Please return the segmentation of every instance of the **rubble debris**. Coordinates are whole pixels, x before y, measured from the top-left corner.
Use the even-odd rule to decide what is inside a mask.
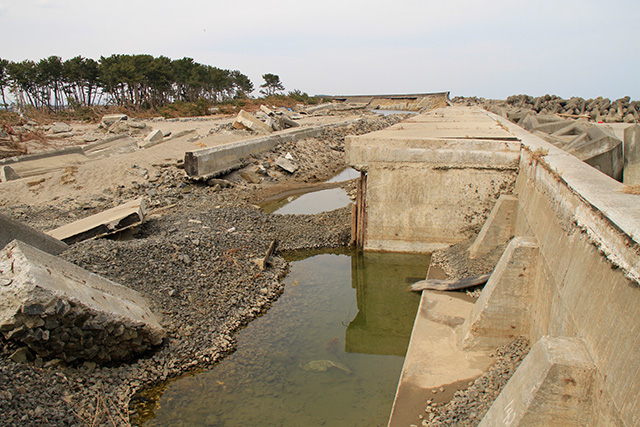
[[[243,179],[249,183],[255,184],[259,184],[261,182],[261,178],[255,172],[251,171],[244,171],[240,174]]]
[[[143,197],[137,199],[97,214],[47,232],[51,236],[60,240],[68,244],[72,244],[86,239],[95,238],[115,233],[139,225],[144,221],[146,214],[146,203]]]
[[[15,239],[0,252],[0,277],[11,282],[0,288],[0,329],[7,340],[22,343],[42,357],[60,358],[68,362],[84,359],[102,363],[129,359],[162,342],[165,332],[140,294],[119,284],[110,281]]]
[[[289,159],[285,157],[279,157],[275,160],[275,164],[287,172],[292,174],[296,172],[298,170],[298,166],[292,161]]]
[[[0,168],[0,182],[6,182],[14,180],[19,179],[22,177],[14,171],[9,165],[5,165]]]
[[[263,271],[269,266],[267,265],[271,262],[269,260],[273,253],[277,244],[277,240],[273,240],[270,245],[263,258],[253,260],[257,264],[261,271]]]
[[[56,122],[49,128],[49,132],[53,134],[65,134],[71,133],[72,129],[72,128],[69,124],[61,122]]]
[[[240,129],[247,129],[252,130],[259,133],[263,133],[267,134],[273,132],[272,128],[268,126],[264,123],[249,113],[241,109],[233,123],[233,127]]]

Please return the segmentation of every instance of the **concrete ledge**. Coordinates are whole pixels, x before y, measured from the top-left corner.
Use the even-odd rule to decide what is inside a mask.
[[[509,426],[582,426],[595,425],[590,422],[592,415],[595,374],[596,369],[580,339],[544,336],[536,343],[480,423],[480,427]]]
[[[427,399],[432,395],[431,390],[464,380],[469,380],[480,376],[491,364],[492,360],[485,351],[460,351],[458,347],[458,333],[466,316],[470,313],[473,303],[455,297],[450,294],[433,291],[423,291],[419,308],[417,313],[396,394],[389,423],[390,427],[407,426],[415,419],[415,415],[423,410]]]
[[[13,240],[19,240],[52,255],[57,255],[65,251],[69,246],[63,242],[31,227],[18,221],[16,221],[4,215],[0,214],[0,247],[3,247]]]
[[[185,170],[188,176],[197,179],[205,179],[219,175],[240,167],[241,161],[251,155],[266,151],[282,143],[287,143],[308,138],[320,136],[325,129],[352,124],[361,120],[347,121],[321,126],[288,129],[268,136],[246,140],[221,146],[186,152],[185,157]]]
[[[469,321],[465,323],[462,348],[483,347],[491,348],[508,342],[517,336],[528,335],[530,320],[528,309],[530,305],[533,274],[538,254],[538,244],[533,238],[515,237],[508,245],[474,307]]]
[[[500,245],[509,241],[514,234],[515,224],[517,212],[517,197],[512,195],[501,195],[495,205],[477,237],[469,249],[470,258],[473,259],[488,253]]]

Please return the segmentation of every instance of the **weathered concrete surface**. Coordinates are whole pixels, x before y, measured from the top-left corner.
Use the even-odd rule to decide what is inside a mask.
[[[0,247],[3,247],[13,240],[19,240],[50,254],[57,255],[69,248],[67,244],[27,225],[12,219],[4,215],[0,214]]]
[[[593,409],[595,378],[596,369],[580,339],[544,336],[536,343],[480,423],[479,427],[508,426],[558,426],[556,427],[594,425],[591,421]]]
[[[56,357],[69,361],[84,359],[105,362],[127,359],[146,350],[151,346],[160,343],[166,334],[144,300],[137,292],[103,278],[19,241],[12,241],[0,253],[0,328],[6,339],[24,343],[43,357]]]
[[[162,131],[157,129],[150,132],[143,140],[138,142],[138,148],[149,148],[156,145],[161,143],[164,139],[164,135]]]
[[[432,291],[423,291],[421,301],[412,332],[389,423],[391,427],[409,425],[415,418],[415,414],[422,412],[426,401],[432,394],[432,390],[460,381],[472,379],[482,374],[490,365],[492,361],[488,351],[460,351],[458,345],[460,329],[465,319],[469,314],[474,304],[449,294]]]
[[[517,171],[520,154],[520,143],[515,136],[503,129],[501,124],[475,108],[449,107],[411,118],[384,130],[356,137],[348,137],[346,143],[347,164],[367,173],[366,201],[367,213],[364,248],[372,250],[427,252],[458,242],[466,238],[469,229],[479,229],[499,196],[512,191]]]
[[[47,232],[47,234],[68,244],[74,243],[94,237],[98,237],[118,232],[142,223],[146,215],[146,204],[143,197],[113,208]]]
[[[250,156],[270,149],[281,143],[292,142],[321,135],[324,129],[343,126],[357,121],[344,121],[323,126],[302,127],[289,129],[267,136],[241,141],[235,143],[192,151],[185,152],[185,170],[188,176],[197,179],[207,179],[228,172],[241,166],[242,160]]]
[[[538,255],[538,246],[534,238],[520,237],[512,239],[483,290],[481,296],[474,305],[473,310],[463,329],[462,348],[486,347],[490,348],[510,342],[516,337],[528,334],[530,318],[528,313],[531,298],[533,277]]]
[[[488,253],[500,245],[509,241],[513,236],[517,212],[517,197],[510,195],[501,195],[474,242],[469,248],[469,256],[473,259]]]
[[[596,368],[594,411],[589,425],[635,425],[640,417],[640,356],[637,350],[640,343],[640,329],[637,325],[640,314],[640,205],[638,196],[624,193],[622,184],[588,166],[569,154],[512,124],[506,123],[511,132],[521,138],[524,146],[516,188],[519,203],[515,236],[533,236],[538,243],[539,251],[533,278],[531,297],[528,302],[529,338],[534,342],[545,335],[583,338],[586,349]]]

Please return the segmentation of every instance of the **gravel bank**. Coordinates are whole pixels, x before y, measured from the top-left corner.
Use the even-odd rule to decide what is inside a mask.
[[[423,414],[418,415],[420,422],[415,425],[438,427],[452,426],[469,427],[477,426],[529,351],[529,342],[524,338],[517,338],[509,344],[499,347],[495,352],[496,362],[487,372],[477,379],[465,390],[456,391],[451,401],[443,405],[429,400]]]

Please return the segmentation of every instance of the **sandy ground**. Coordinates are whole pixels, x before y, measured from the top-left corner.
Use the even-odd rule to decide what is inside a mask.
[[[260,136],[250,131],[230,129],[231,118],[201,118],[175,119],[171,121],[146,120],[141,122],[154,129],[175,134],[181,131],[192,130],[194,132],[152,147],[127,153],[117,154],[102,158],[82,158],[78,155],[62,166],[59,170],[36,176],[0,184],[0,207],[18,204],[26,204],[32,206],[43,206],[72,200],[81,203],[86,203],[107,189],[113,189],[119,186],[129,187],[141,181],[140,170],[145,169],[151,177],[162,166],[184,160],[184,152],[226,144]],[[361,114],[351,115],[310,117],[298,120],[302,127],[358,118]],[[79,137],[83,133],[98,132],[97,125],[72,124]],[[75,168],[72,170],[65,170],[65,165]],[[32,184],[43,179],[42,183]],[[143,140],[138,136],[135,140]],[[73,179],[69,180],[69,174]]]

